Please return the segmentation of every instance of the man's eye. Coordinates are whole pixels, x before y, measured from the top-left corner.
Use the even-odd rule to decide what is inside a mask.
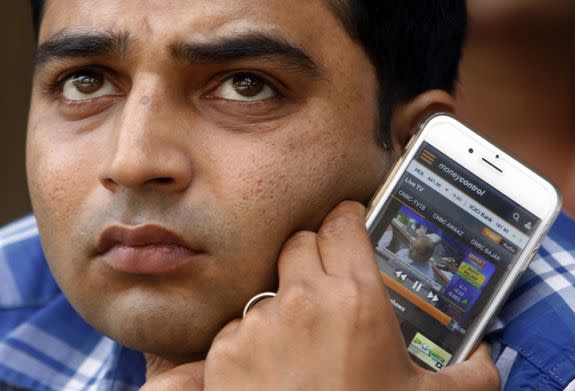
[[[261,101],[277,96],[278,94],[274,88],[262,78],[254,74],[248,73],[238,73],[226,79],[214,92],[213,95],[217,98],[233,101],[242,101],[246,102]]]
[[[95,70],[81,70],[70,75],[63,81],[62,88],[62,96],[66,99],[72,101],[78,101],[91,99],[114,94],[116,90],[113,84],[107,79],[103,73]]]

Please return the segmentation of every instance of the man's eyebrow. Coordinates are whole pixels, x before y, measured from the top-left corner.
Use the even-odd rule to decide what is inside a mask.
[[[125,55],[129,48],[131,41],[129,34],[124,32],[114,31],[106,31],[87,29],[79,29],[77,30],[64,30],[54,35],[48,39],[37,48],[35,52],[35,66],[39,67],[49,62],[62,59],[71,58],[106,56],[121,56]]]
[[[184,42],[171,47],[172,56],[179,62],[184,64],[223,63],[253,58],[264,58],[279,61],[282,67],[319,79],[325,78],[325,74],[322,68],[302,49],[281,38],[262,33],[249,33],[241,35],[236,35],[232,37],[217,38],[208,42]]]

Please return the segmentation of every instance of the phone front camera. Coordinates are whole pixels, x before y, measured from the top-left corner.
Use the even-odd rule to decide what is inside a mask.
[[[500,157],[500,156],[498,153],[496,156],[496,159],[499,159]]]
[[[473,148],[469,148],[468,152],[471,154],[475,153],[474,152]]]

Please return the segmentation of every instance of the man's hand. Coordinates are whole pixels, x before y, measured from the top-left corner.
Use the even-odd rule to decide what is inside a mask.
[[[499,378],[485,347],[481,347],[467,362],[450,367],[439,373],[427,371],[417,366],[409,357],[396,319],[374,258],[374,253],[364,225],[365,213],[363,206],[354,202],[344,202],[334,209],[326,218],[318,233],[301,232],[293,236],[285,245],[279,259],[279,289],[276,297],[259,302],[243,319],[232,321],[216,337],[208,354],[204,369],[203,390],[414,390],[498,390]],[[162,375],[163,389],[179,389],[175,384],[185,384],[187,389],[202,389],[198,376],[202,364],[196,363],[186,367],[179,367]],[[186,374],[191,375],[191,382],[186,384]]]

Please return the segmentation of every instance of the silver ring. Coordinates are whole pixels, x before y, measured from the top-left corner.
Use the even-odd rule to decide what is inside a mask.
[[[256,303],[263,299],[268,298],[272,298],[276,296],[276,292],[263,292],[252,297],[246,304],[243,310],[243,317],[245,318],[246,314],[251,310]]]

